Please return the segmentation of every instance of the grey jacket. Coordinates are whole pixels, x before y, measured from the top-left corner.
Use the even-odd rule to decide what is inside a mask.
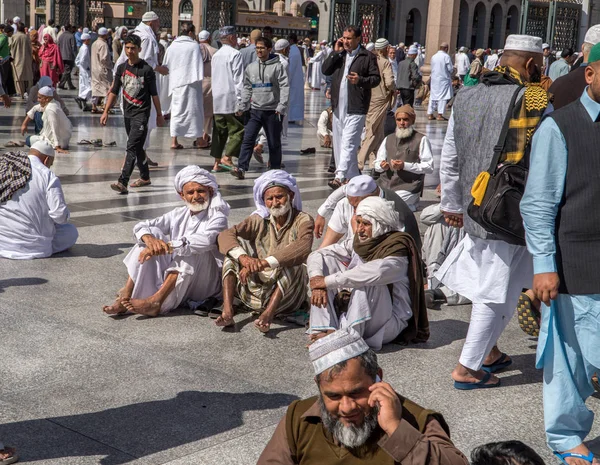
[[[418,67],[415,62],[413,58],[407,58],[398,64],[398,69],[397,73],[396,86],[397,89],[415,89],[418,85],[422,78],[419,72]]]
[[[58,39],[58,45],[62,59],[69,61],[74,61],[76,57],[77,53],[76,46],[76,42],[74,36],[71,32],[65,31],[61,35]]]
[[[274,110],[283,115],[287,114],[289,99],[289,84],[287,72],[283,66],[278,55],[271,55],[267,61],[256,60],[247,67],[244,74],[244,88],[242,94],[242,102],[239,102],[238,111],[246,111],[251,108],[261,110]]]

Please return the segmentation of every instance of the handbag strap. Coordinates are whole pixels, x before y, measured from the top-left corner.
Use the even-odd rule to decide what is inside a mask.
[[[513,95],[510,103],[508,112],[506,117],[497,143],[494,148],[494,154],[487,172],[491,175],[495,173],[506,143],[506,140],[510,124],[510,120],[512,119],[513,111],[515,105],[519,94],[521,90],[524,86],[519,85]]]

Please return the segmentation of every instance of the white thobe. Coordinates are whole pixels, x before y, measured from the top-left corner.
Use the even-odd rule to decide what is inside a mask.
[[[304,120],[304,74],[302,70],[302,59],[301,52],[297,45],[291,45],[289,55],[289,80],[290,94],[288,115],[290,121],[297,122]]]
[[[457,71],[458,76],[464,76],[469,73],[470,65],[470,61],[466,53],[460,52],[455,55],[455,64]]]
[[[221,292],[221,278],[222,256],[218,251],[216,242],[218,234],[228,228],[227,217],[222,212],[210,210],[193,215],[187,207],[179,207],[160,217],[138,223],[134,228],[134,235],[138,242],[124,259],[129,275],[134,282],[133,299],[146,299],[157,293],[169,273],[178,272],[175,288],[163,302],[160,312],[165,313],[176,308],[190,300],[201,302]],[[139,264],[139,256],[145,245],[141,239],[146,233],[173,243],[173,253],[154,257],[143,264]]]
[[[332,131],[328,129],[329,113],[325,109],[321,114],[318,121],[317,128],[317,135],[321,137],[330,136],[332,136]]]
[[[436,109],[440,115],[444,113],[447,102],[452,98],[453,94],[452,80],[453,66],[450,56],[440,49],[431,59],[431,67],[430,92],[428,114],[432,114]]]
[[[497,54],[493,54],[487,57],[485,62],[484,67],[490,70],[493,70],[497,65],[499,60],[499,56]]]
[[[31,136],[30,140],[32,144],[39,139],[44,139],[50,143],[54,148],[59,147],[67,150],[72,132],[72,126],[70,121],[63,111],[58,103],[53,100],[46,105],[43,109],[41,104],[34,105],[26,114],[33,121],[36,112],[42,112],[43,128],[38,136]]]
[[[213,105],[213,111],[215,115],[228,115],[236,113],[237,107],[241,105],[242,97],[244,74],[244,70],[242,58],[240,52],[228,45],[224,44],[213,56],[211,62]]]
[[[383,344],[393,341],[407,326],[412,314],[411,302],[409,290],[408,257],[391,257],[365,262],[353,251],[352,238],[339,244],[335,244],[311,253],[306,261],[309,278],[324,276],[327,289],[328,303],[326,308],[312,306],[310,312],[310,322],[309,333],[353,327],[373,350],[380,350]],[[343,289],[351,289],[351,295],[347,311],[338,318],[333,305],[335,294]],[[391,295],[388,285],[392,284]]]
[[[35,156],[28,156],[31,162],[32,174],[27,186],[16,192],[10,200],[0,205],[0,257],[15,259],[25,259],[44,258],[65,250],[74,245],[79,235],[75,226],[67,223],[70,215],[64,196],[59,178]]]
[[[86,44],[82,44],[75,60],[75,64],[79,70],[79,84],[78,97],[86,101],[91,98],[92,94],[91,85],[91,60],[89,48]]]
[[[311,74],[310,79],[310,84],[313,89],[320,89],[323,79],[322,68],[322,64],[326,57],[325,51],[320,51],[314,55],[314,57],[310,59],[310,63],[313,65]]]
[[[165,53],[163,64],[170,69],[167,77],[168,94],[171,99],[171,106],[170,133],[171,137],[182,137],[197,138],[202,136],[204,131],[203,92],[202,86],[203,72],[203,63],[200,49],[197,43],[191,38],[187,36],[180,36],[175,39]]]

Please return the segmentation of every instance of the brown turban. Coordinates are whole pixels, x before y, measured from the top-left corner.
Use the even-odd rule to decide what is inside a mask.
[[[411,120],[411,121],[413,125],[416,119],[416,114],[412,106],[405,104],[397,109],[395,113],[395,117],[399,116],[398,115],[398,114],[403,113],[407,115]]]

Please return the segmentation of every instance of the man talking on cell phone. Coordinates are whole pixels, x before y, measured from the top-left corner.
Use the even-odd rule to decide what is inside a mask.
[[[327,57],[322,66],[322,71],[325,76],[332,76],[331,93],[331,98],[333,110],[333,141],[336,166],[335,179],[329,182],[329,186],[335,190],[350,179],[359,174],[357,155],[360,143],[360,139],[365,122],[371,99],[371,89],[379,85],[381,80],[376,56],[361,46],[362,35],[361,29],[355,26],[347,26],[343,33],[343,37],[335,43],[333,52]]]

